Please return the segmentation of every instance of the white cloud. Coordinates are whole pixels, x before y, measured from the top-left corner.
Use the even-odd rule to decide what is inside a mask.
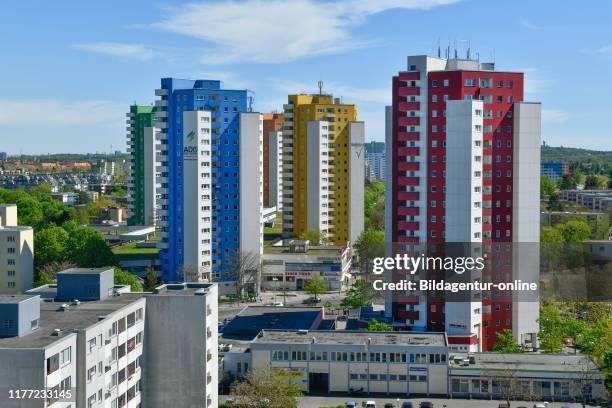
[[[534,30],[534,31],[538,30],[542,30],[544,27],[541,26],[533,23],[530,21],[526,19],[524,19],[520,21],[521,26],[530,30]]]
[[[130,59],[135,59],[141,61],[148,61],[159,55],[157,52],[150,48],[140,44],[134,44],[110,42],[96,42],[92,43],[73,44],[73,47],[79,50]]]
[[[567,120],[570,116],[569,112],[557,109],[542,109],[542,118],[543,122],[554,123],[563,122]]]
[[[369,45],[371,41],[355,39],[349,29],[364,22],[367,16],[391,9],[413,9],[426,10],[436,6],[454,3],[460,0],[345,0],[330,2],[311,0],[296,0],[289,2],[282,0],[250,0],[240,1],[224,0],[220,2],[191,3],[169,10],[170,16],[161,22],[155,23],[154,27],[202,40],[211,46],[201,62],[209,64],[236,62],[260,62],[273,63],[291,61],[305,57],[334,53],[346,52]]]
[[[603,46],[598,48],[592,49],[583,49],[582,52],[589,54],[594,54],[604,56],[612,56],[612,46]]]

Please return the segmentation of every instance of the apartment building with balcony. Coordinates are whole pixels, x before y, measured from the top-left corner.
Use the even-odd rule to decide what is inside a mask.
[[[218,407],[218,309],[217,305],[218,289],[216,284],[204,283],[182,283],[162,285],[146,296],[147,310],[145,333],[146,340],[145,347],[146,367],[144,371],[144,389],[153,392],[145,392],[143,406],[161,408],[170,406],[185,407]]]
[[[0,206],[0,294],[14,294],[23,293],[32,287],[34,271],[33,269],[34,247],[33,227],[25,226],[18,226],[17,206],[14,204],[4,204]]]
[[[283,234],[288,237],[299,237],[307,231],[314,229],[321,231],[330,245],[342,245],[355,241],[363,229],[363,195],[365,171],[364,155],[364,123],[357,120],[357,109],[355,105],[341,103],[339,98],[324,94],[310,95],[288,95],[288,103],[284,105],[283,143]]]
[[[154,225],[155,219],[155,182],[156,152],[155,115],[156,107],[145,105],[131,105],[129,111],[126,115],[127,145],[127,151],[129,155],[128,176],[128,206],[129,212],[128,225]]]
[[[372,180],[385,180],[385,146],[384,142],[378,142],[372,141],[365,144],[366,177]]]
[[[58,285],[47,285],[30,290],[26,295],[14,297],[5,296],[3,304],[18,303],[12,310],[13,316],[10,320],[19,324],[17,335],[0,339],[0,361],[12,361],[9,365],[2,364],[1,387],[19,389],[48,389],[71,390],[72,396],[55,400],[32,400],[28,402],[8,401],[9,406],[90,407],[139,407],[141,399],[141,369],[144,327],[145,300],[141,294],[124,293],[130,288],[113,286],[113,269],[71,269],[58,273]]]
[[[533,247],[539,242],[539,200],[540,104],[523,102],[523,73],[495,71],[494,64],[468,59],[409,56],[408,69],[393,77],[393,105],[386,110],[387,174],[386,221],[387,241],[395,243],[400,252],[429,249],[434,245],[458,242],[482,245],[483,251],[491,255],[491,245],[499,243],[511,247],[511,251],[491,257],[480,279],[487,280],[510,276],[516,280],[523,271],[537,272],[539,263],[538,255]],[[388,292],[386,310],[400,329],[443,331],[453,327],[453,335],[449,334],[450,348],[460,351],[490,350],[496,339],[496,333],[504,329],[512,329],[517,341],[532,341],[537,330],[537,302],[518,302],[508,298],[496,299],[485,293],[480,300],[466,304],[448,303],[427,293],[400,294]],[[525,252],[520,256],[518,246]]]
[[[160,253],[163,281],[168,282],[199,279],[226,281],[232,280],[231,265],[240,253],[249,252],[261,253],[263,249],[263,180],[262,123],[261,114],[251,112],[253,97],[251,91],[222,89],[220,80],[191,80],[163,78],[155,94],[161,98],[157,101],[156,126],[160,128],[157,173],[157,226],[161,229]]]
[[[282,156],[282,128],[284,119],[282,113],[263,113],[263,191],[264,208],[276,207],[278,211],[282,211],[282,171],[283,167]]]

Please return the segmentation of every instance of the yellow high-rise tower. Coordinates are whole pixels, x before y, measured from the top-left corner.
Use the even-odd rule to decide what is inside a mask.
[[[342,104],[339,98],[324,94],[310,95],[288,95],[288,102],[284,107],[283,140],[283,230],[286,237],[301,237],[306,231],[315,229],[321,231],[326,243],[332,245],[345,245],[349,240],[354,242],[363,229],[364,141],[364,123],[357,121],[357,107],[353,104]]]

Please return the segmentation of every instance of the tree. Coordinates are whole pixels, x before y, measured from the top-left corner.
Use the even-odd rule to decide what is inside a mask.
[[[311,245],[316,246],[320,245],[324,245],[326,241],[326,237],[324,233],[323,234],[320,230],[314,229],[310,229],[301,234],[299,238],[302,240],[308,240],[310,244]]]
[[[313,277],[309,280],[305,286],[304,291],[309,294],[310,294],[317,300],[319,299],[319,295],[326,291],[326,282],[318,275]]]
[[[197,267],[193,265],[186,265],[184,263],[182,267],[181,267],[179,275],[183,276],[183,282],[198,282],[202,280],[202,275],[199,271]]]
[[[48,278],[50,282],[56,281],[57,277],[57,273],[75,267],[75,265],[70,262],[66,261],[59,262],[53,262],[43,265],[36,270],[37,276],[40,278],[44,276]]]
[[[392,326],[386,323],[377,321],[376,319],[372,319],[368,325],[367,330],[369,331],[382,332],[393,331]]]
[[[577,185],[576,179],[569,175],[563,175],[563,177],[558,180],[558,185],[559,189],[564,190],[569,190],[576,189]]]
[[[585,181],[585,189],[600,189],[605,187],[605,181],[602,177],[595,175],[587,175]]]
[[[102,233],[91,228],[85,227],[79,227],[71,233],[67,245],[67,251],[69,254],[69,259],[79,267],[86,267],[91,268],[118,265],[114,255],[104,239]]]
[[[514,340],[513,333],[511,329],[504,329],[496,334],[497,340],[494,345],[493,349],[498,352],[509,353],[519,353],[523,351],[523,347]]]
[[[238,408],[288,408],[297,406],[297,400],[302,394],[298,377],[302,374],[277,370],[251,370],[246,375],[244,381],[239,383],[236,388],[236,402],[235,406]]]
[[[36,270],[45,265],[57,262],[64,262],[67,258],[66,245],[64,244],[68,241],[69,235],[62,227],[50,226],[42,230],[37,231],[34,236],[34,245],[35,249],[34,258]]]
[[[540,328],[538,335],[541,349],[550,353],[559,353],[563,347],[562,318],[560,311],[554,304],[548,304],[540,308],[540,316],[539,320]]]
[[[354,248],[358,256],[362,272],[366,274],[369,270],[373,259],[377,257],[383,257],[385,252],[384,243],[385,238],[383,231],[369,229],[362,231],[362,232],[354,245]]]
[[[560,200],[559,199],[559,194],[555,192],[552,192],[548,197],[548,201],[547,205],[548,211],[563,211],[563,206]]]
[[[114,268],[114,285],[130,285],[131,291],[134,292],[142,292],[143,288],[138,279],[137,276],[130,273],[119,268]]]
[[[548,196],[549,196],[554,193],[556,189],[556,185],[555,184],[550,177],[546,176],[542,176],[541,178],[540,189],[541,195]]]
[[[385,192],[385,185],[383,181],[377,180],[368,180],[365,185],[364,192],[364,205],[365,229],[384,230]]]
[[[254,252],[246,252],[236,251],[232,256],[227,258],[224,265],[225,275],[235,282],[236,294],[241,297],[245,296],[245,291],[255,293],[259,292],[259,285],[261,265],[260,258],[258,254]]]
[[[565,223],[559,224],[555,226],[559,231],[563,237],[565,243],[581,243],[588,239],[591,234],[591,230],[588,224],[583,220],[572,220]]]
[[[508,362],[507,364],[510,368],[499,371],[490,372],[489,377],[491,380],[491,384],[496,383],[498,387],[498,393],[501,400],[506,402],[507,407],[510,408],[511,400],[522,399],[529,399],[532,397],[528,388],[521,381],[516,365]]]
[[[143,284],[143,290],[149,292],[153,291],[158,285],[159,287],[160,282],[154,268],[149,266],[146,273]]]
[[[347,292],[346,296],[343,300],[341,305],[351,309],[355,309],[364,306],[372,306],[373,300],[377,294],[373,287],[367,283],[362,279],[357,279],[352,286]]]

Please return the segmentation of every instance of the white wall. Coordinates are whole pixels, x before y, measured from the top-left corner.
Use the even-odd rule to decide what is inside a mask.
[[[258,113],[240,113],[240,170],[239,174],[240,180],[240,251],[244,253],[263,254],[263,128],[262,115]]]
[[[211,113],[207,111],[183,111],[183,189],[184,193],[183,206],[184,266],[185,270],[198,270],[201,279],[211,279],[211,253],[212,249],[211,238],[211,204],[210,197],[212,193],[210,174],[212,170],[211,164]]]
[[[159,129],[154,127],[145,127],[143,132],[144,138],[143,148],[144,152],[144,187],[144,217],[145,225],[154,225],[156,218],[156,170],[157,162],[156,158],[157,150],[156,139]],[[134,180],[133,182],[138,182],[138,180]]]
[[[365,172],[365,149],[364,145],[365,139],[365,124],[361,121],[354,121],[349,124],[350,144],[350,164],[349,168],[350,174],[350,182],[349,186],[350,196],[349,204],[350,208],[349,229],[349,238],[352,245],[356,242],[364,227],[364,194]]]

